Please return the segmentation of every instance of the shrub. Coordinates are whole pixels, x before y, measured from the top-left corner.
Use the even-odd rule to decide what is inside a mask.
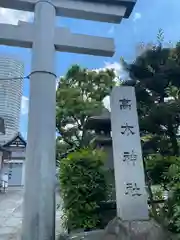
[[[82,228],[86,230],[96,228],[99,222],[99,216],[97,210],[101,202],[106,200],[107,192],[108,187],[107,186],[105,175],[105,170],[103,169],[105,157],[105,153],[101,150],[95,150],[88,148],[86,148],[70,154],[65,158],[61,160],[60,165],[60,182],[61,194],[64,204],[64,212],[66,219],[66,223],[69,230],[77,229]]]
[[[161,186],[163,186],[163,198],[164,196],[164,190],[168,190],[168,199],[163,203],[165,204],[159,204],[156,209],[160,220],[162,225],[168,229],[170,231],[174,233],[180,233],[180,157],[174,156],[170,156],[166,157],[162,157],[162,159],[159,158],[154,164],[158,162],[158,163],[160,167],[160,161],[161,163],[163,167],[160,173],[158,174],[161,174]],[[154,197],[154,199],[158,199],[158,200],[162,199],[162,195],[160,191],[157,193],[153,193]],[[165,162],[164,166],[163,166],[163,159]]]
[[[172,156],[163,156],[159,154],[153,154],[149,155],[146,161],[146,166],[148,173],[149,176],[152,181],[152,184],[157,185],[162,184],[163,186],[168,185],[166,184],[170,181],[167,178],[165,173],[167,173],[169,168],[172,164],[176,163],[176,157]]]
[[[169,225],[169,229],[173,232],[180,233],[180,157],[176,157],[176,164],[172,164],[169,169],[168,174],[169,182],[168,186],[169,188],[169,192],[168,211]]]

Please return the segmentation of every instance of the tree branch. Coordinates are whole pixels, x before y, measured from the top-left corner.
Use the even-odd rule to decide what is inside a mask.
[[[79,122],[75,115],[72,115],[73,120],[77,123],[77,126],[79,130],[82,130],[82,126]]]
[[[149,197],[149,201],[152,208],[152,212],[154,216],[154,217],[158,222],[159,218],[156,210],[156,207],[154,203],[153,194],[151,187],[151,182],[150,180],[147,172],[145,157],[143,157],[144,170],[145,174],[146,181],[148,189]]]
[[[62,128],[58,129],[60,130],[61,137],[63,138],[64,142],[65,142],[71,146],[72,147],[74,147],[75,143],[76,142],[72,142],[69,138],[68,140],[67,137],[66,137],[64,132]]]

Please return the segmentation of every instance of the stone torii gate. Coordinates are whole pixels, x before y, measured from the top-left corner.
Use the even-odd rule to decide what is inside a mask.
[[[119,23],[123,17],[128,18],[137,0],[0,0],[0,7],[35,12],[34,23],[20,22],[17,26],[6,24],[0,24],[0,45],[5,45],[28,48],[32,48],[32,70],[30,80],[29,120],[28,129],[28,142],[27,146],[25,187],[24,204],[24,213],[22,235],[23,240],[55,240],[55,140],[56,123],[55,125],[56,96],[55,51],[59,51],[88,54],[102,56],[113,56],[115,47],[113,39],[109,38],[90,36],[79,34],[72,34],[67,28],[54,28],[56,16],[63,16],[104,22]]]

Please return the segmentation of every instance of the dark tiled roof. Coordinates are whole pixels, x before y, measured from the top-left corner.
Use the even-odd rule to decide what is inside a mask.
[[[89,129],[95,129],[93,130],[101,128],[104,129],[111,129],[111,126],[110,113],[107,109],[103,109],[102,113],[98,115],[93,116],[89,118],[86,124],[86,128]]]
[[[25,147],[26,145],[27,144],[25,140],[22,136],[20,132],[18,132],[12,139],[4,144],[3,147],[8,147],[9,146],[18,138],[21,140]]]

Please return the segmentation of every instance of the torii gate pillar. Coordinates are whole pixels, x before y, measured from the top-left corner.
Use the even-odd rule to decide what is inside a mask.
[[[30,89],[29,112],[28,134],[26,168],[25,182],[24,211],[22,233],[22,240],[55,240],[55,179],[55,120],[56,94],[55,59],[55,53],[54,38],[55,26],[54,28],[56,14],[55,13],[55,8],[51,3],[45,2],[39,2],[35,5],[34,38],[32,49],[32,71],[33,73],[30,79]]]

